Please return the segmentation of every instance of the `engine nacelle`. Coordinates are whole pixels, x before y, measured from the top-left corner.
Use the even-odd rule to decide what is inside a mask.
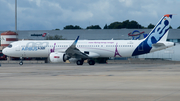
[[[66,57],[64,53],[60,53],[54,52],[55,53],[51,53],[49,57],[50,57],[50,61],[53,62],[57,63],[58,62],[65,62],[66,61]]]

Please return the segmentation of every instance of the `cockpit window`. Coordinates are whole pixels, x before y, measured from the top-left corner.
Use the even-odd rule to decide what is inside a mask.
[[[11,48],[12,46],[12,44],[10,44],[6,47]]]

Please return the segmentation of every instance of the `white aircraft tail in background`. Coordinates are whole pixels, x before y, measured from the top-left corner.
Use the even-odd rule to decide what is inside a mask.
[[[79,40],[79,35],[74,42],[74,40],[55,40],[51,41],[47,40],[41,40],[17,41],[12,43],[7,47],[3,50],[3,54],[13,57],[49,57],[52,63],[53,62],[64,62],[68,60],[72,62],[76,62],[77,65],[82,65],[84,61],[84,60],[88,59],[89,66],[90,65],[94,65],[95,63],[94,58],[103,57],[129,57],[148,53],[164,49],[170,47],[174,46],[174,42],[167,42],[167,37],[170,25],[170,22],[172,18],[172,14],[168,14],[163,16],[157,24],[148,35],[145,39],[139,40]],[[22,65],[23,63],[21,60],[20,64]]]

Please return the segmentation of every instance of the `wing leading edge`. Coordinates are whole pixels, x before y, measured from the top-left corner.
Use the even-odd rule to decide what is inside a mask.
[[[76,46],[76,45],[78,41],[79,37],[79,35],[70,47],[68,47],[68,48],[65,52],[69,57],[74,58],[89,58],[86,54],[80,51]]]

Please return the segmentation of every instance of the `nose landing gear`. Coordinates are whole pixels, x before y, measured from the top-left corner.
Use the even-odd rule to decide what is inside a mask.
[[[20,57],[20,60],[19,65],[23,65],[23,57]]]

